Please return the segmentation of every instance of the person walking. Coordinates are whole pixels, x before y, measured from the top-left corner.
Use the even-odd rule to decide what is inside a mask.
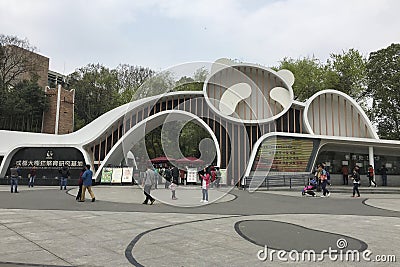
[[[158,189],[158,184],[159,174],[160,176],[159,172],[159,168],[156,167],[154,170],[155,175],[154,182],[154,189]]]
[[[37,168],[38,167],[34,166],[30,169],[29,176],[28,188],[33,187],[34,187],[34,183],[36,176],[37,172]]]
[[[150,205],[154,205],[153,204],[155,200],[150,194],[151,188],[154,182],[155,177],[155,173],[152,169],[151,171],[150,165],[147,169],[147,170],[145,173],[145,177],[142,185],[144,188],[144,193],[146,197],[146,198],[142,204],[148,204],[148,201],[150,201]]]
[[[320,192],[321,190],[321,178],[320,178],[322,170],[323,169],[321,164],[318,164],[314,175],[317,182],[317,192]]]
[[[212,167],[210,172],[211,178],[211,180],[210,185],[212,189],[214,186],[214,185],[216,178],[216,172],[215,167]]]
[[[20,169],[18,165],[16,165],[12,168],[10,168],[10,172],[11,180],[10,178],[11,188],[11,193],[16,192],[14,193],[19,193],[18,190],[18,180],[21,175]]]
[[[355,197],[355,193],[357,193],[357,197],[360,197],[359,187],[360,183],[360,174],[358,172],[358,168],[354,168],[353,171],[352,178],[351,178],[353,181],[353,192],[352,197]]]
[[[326,171],[323,167],[323,165],[320,165],[320,175],[321,185],[323,193],[324,194],[320,197],[329,197],[330,195],[330,193],[328,189],[326,188],[328,184],[328,176]]]
[[[67,179],[71,178],[70,177],[70,174],[68,166],[64,166],[59,170],[60,176],[61,174],[60,181],[60,190],[62,190],[64,188],[65,191],[67,188]]]
[[[342,168],[343,181],[343,185],[348,185],[348,182],[349,170],[347,165],[343,165]]]
[[[372,166],[373,165],[369,165],[368,167],[368,171],[367,176],[369,180],[369,186],[370,188],[373,182],[375,188],[376,186],[377,188],[377,185],[375,181],[374,180],[374,170]]]
[[[201,173],[200,175],[202,190],[202,199],[200,202],[204,203],[208,203],[208,191],[210,183],[210,175],[205,168],[203,171],[202,175]]]
[[[171,185],[172,179],[171,168],[169,167],[168,166],[165,170],[164,174],[165,178],[165,189],[169,188],[170,183]]]
[[[83,168],[81,172],[79,177],[78,184],[79,187],[78,192],[76,197],[76,201],[77,200],[79,201],[81,198],[82,192],[83,180],[82,176],[83,174],[86,170],[86,168]]]
[[[385,165],[382,165],[381,169],[380,169],[382,180],[382,186],[387,186],[387,174],[388,170]]]
[[[81,199],[80,198],[79,202],[85,202],[85,195],[86,189],[87,189],[92,199],[92,200],[90,201],[95,202],[95,196],[91,189],[92,185],[92,179],[93,173],[90,169],[90,165],[88,164],[86,165],[85,166],[85,171],[82,175],[82,179],[83,181]]]
[[[218,189],[220,187],[221,173],[221,172],[219,167],[216,167],[216,179],[215,184]]]

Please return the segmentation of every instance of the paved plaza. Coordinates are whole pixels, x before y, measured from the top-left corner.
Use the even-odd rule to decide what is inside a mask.
[[[93,190],[96,196],[96,202],[79,203],[75,201],[76,188],[72,187],[65,191],[55,187],[19,187],[20,194],[11,194],[8,186],[0,186],[0,266],[235,266],[270,266],[294,264],[302,266],[397,266],[400,259],[400,188],[361,188],[361,198],[351,198],[351,187],[332,187],[332,195],[328,198],[301,197],[300,189],[264,190],[253,193],[236,189],[210,189],[210,204],[200,204],[201,192],[199,187],[179,187],[177,191],[178,200],[170,200],[171,192],[163,187],[151,192],[158,200],[152,205],[143,205],[144,195],[138,186],[94,186]],[[303,251],[315,251],[315,258],[301,259]],[[348,251],[360,253],[360,263],[351,257],[345,257]],[[337,250],[331,254],[323,252],[330,249]]]

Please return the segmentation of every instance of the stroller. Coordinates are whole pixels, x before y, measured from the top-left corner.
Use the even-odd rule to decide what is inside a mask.
[[[315,197],[316,195],[316,194],[313,190],[317,188],[317,182],[315,178],[311,179],[310,178],[308,185],[305,186],[302,191],[302,196],[310,196]]]

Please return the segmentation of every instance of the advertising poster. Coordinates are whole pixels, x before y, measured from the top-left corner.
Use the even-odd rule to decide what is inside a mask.
[[[122,168],[113,168],[112,178],[111,183],[121,183],[121,179],[123,171]]]
[[[102,173],[101,179],[101,183],[111,183],[113,170],[112,168],[103,168]]]
[[[187,182],[190,183],[197,183],[198,181],[198,173],[196,168],[188,168],[187,171]]]
[[[314,145],[313,140],[290,138],[276,138],[278,139],[266,140],[261,144],[259,149],[253,166],[253,170],[269,170],[273,172],[303,172],[307,170],[307,167],[310,160]]]
[[[220,185],[221,184],[227,184],[227,170],[225,169],[220,169],[221,175]]]
[[[133,169],[133,167],[125,167],[124,169],[123,167],[122,182],[123,183],[132,183]]]

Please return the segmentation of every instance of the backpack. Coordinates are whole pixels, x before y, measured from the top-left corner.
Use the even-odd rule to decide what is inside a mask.
[[[172,175],[170,170],[168,169],[166,169],[165,172],[165,179],[170,182],[172,178]]]
[[[331,179],[330,174],[327,170],[326,172],[326,176],[328,181],[330,181],[330,177]]]

